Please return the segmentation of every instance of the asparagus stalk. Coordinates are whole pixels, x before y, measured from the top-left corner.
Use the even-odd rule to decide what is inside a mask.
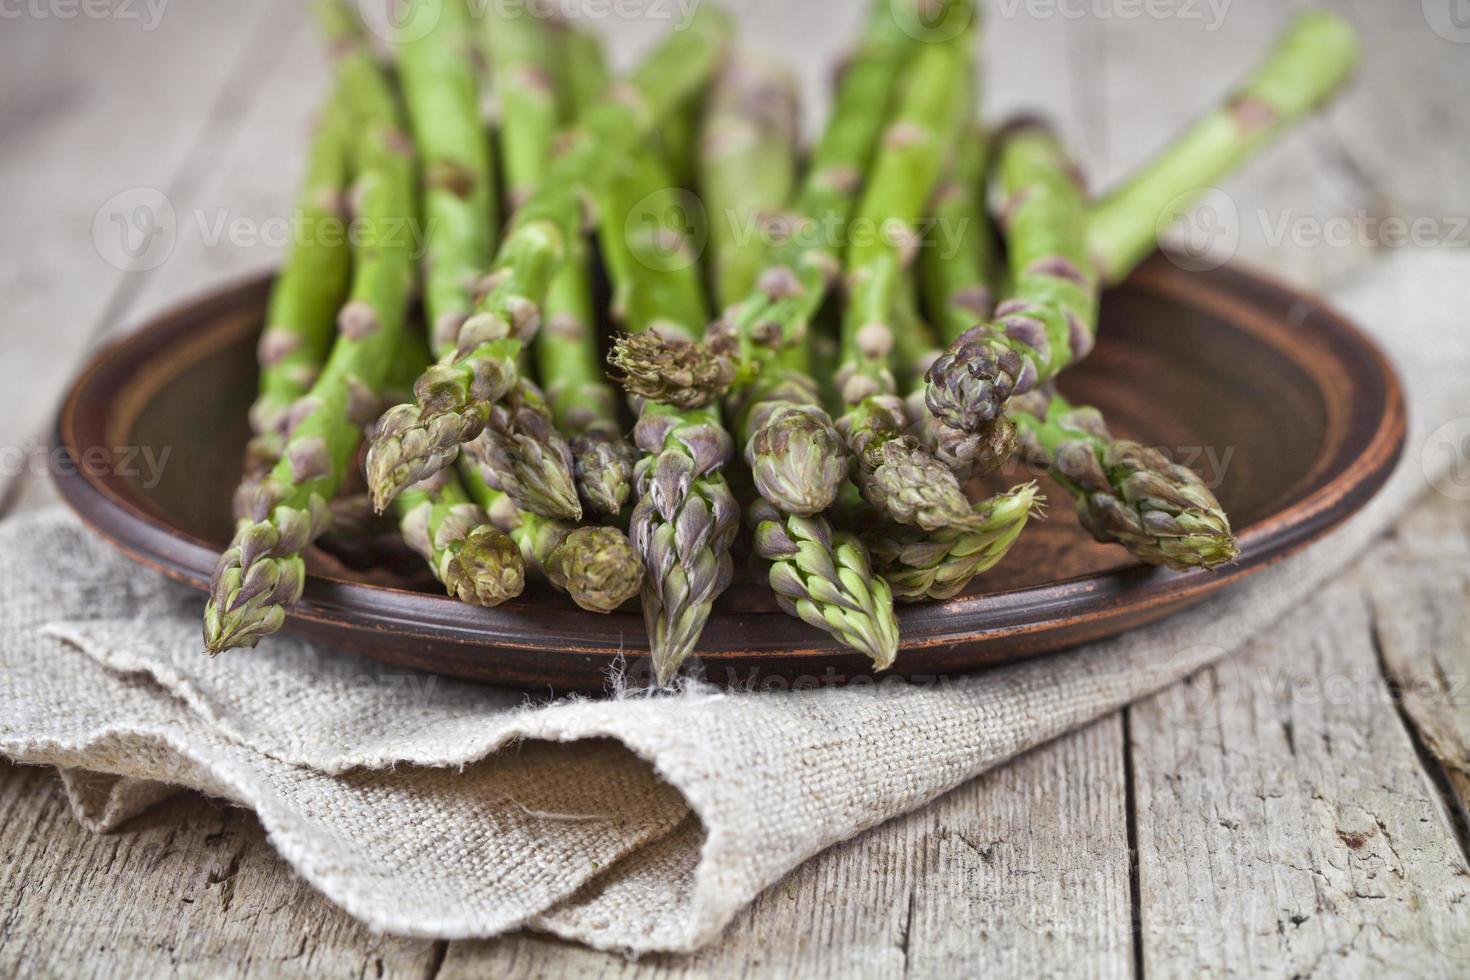
[[[581,519],[582,511],[573,474],[573,459],[570,447],[555,429],[549,405],[542,390],[531,381],[521,377],[510,392],[492,405],[483,431],[473,441],[483,470],[492,484],[509,495],[521,508],[544,516],[573,520]]]
[[[930,210],[935,226],[943,231],[938,241],[925,242],[916,267],[925,302],[943,343],[948,344],[990,315],[994,287],[994,235],[981,195],[986,168],[988,143],[980,129],[969,118],[968,106],[945,172],[931,199]],[[1014,454],[1016,448],[1015,425],[1004,415],[971,433],[945,425],[927,407],[923,377],[930,367],[942,354],[916,305],[914,289],[905,285],[895,301],[894,316],[899,328],[896,350],[905,374],[906,403],[912,429],[925,449],[950,469],[961,483],[996,470]]]
[[[424,558],[449,595],[472,605],[494,607],[520,594],[524,587],[524,562],[520,551],[510,537],[491,523],[484,510],[472,500],[453,470],[445,470],[405,490],[394,503],[404,541]]]
[[[739,527],[739,507],[721,472],[731,455],[732,439],[723,426],[719,407],[685,408],[645,399],[640,406],[633,439],[643,454],[635,470],[639,498],[631,518],[631,538],[644,563],[643,610],[658,684],[668,683],[695,647],[717,597],[728,587],[734,571],[729,551]],[[614,285],[614,316],[633,337],[654,331],[692,341],[708,312],[689,243],[679,223],[678,192],[664,162],[647,149],[631,158],[610,185],[602,207],[601,244]]]
[[[886,579],[873,575],[867,547],[853,534],[834,531],[823,517],[783,514],[762,498],[751,505],[751,516],[757,553],[772,562],[769,579],[782,610],[831,635],[844,644],[867,654],[880,671],[892,666],[897,654],[899,637],[892,592]]]
[[[845,447],[820,404],[816,383],[807,373],[806,341],[780,352],[735,413],[746,442],[746,457],[763,498],[748,511],[758,555],[770,562],[769,579],[782,609],[868,655],[879,670],[890,666],[897,654],[898,632],[888,585],[871,574],[866,548],[852,535],[835,533],[824,516],[849,468]],[[728,61],[712,92],[700,150],[717,300],[724,304],[748,293],[760,271],[768,249],[753,227],[785,204],[795,182],[796,104],[790,79],[751,59],[735,57]]]
[[[318,118],[296,207],[298,234],[272,290],[258,352],[260,367],[259,394],[249,413],[253,433],[283,436],[288,431],[291,409],[314,383],[333,343],[336,314],[346,296],[350,277],[351,257],[345,232],[347,187],[350,179],[349,141],[342,118],[339,93],[334,93]]]
[[[903,601],[940,600],[952,598],[964,589],[974,577],[1001,562],[1020,535],[1029,519],[1039,513],[1044,501],[1033,482],[997,495],[974,505],[975,521],[971,527],[942,529],[932,532],[881,522],[869,522],[861,537],[870,550],[875,570],[890,584],[896,597]]]
[[[726,60],[712,86],[699,135],[700,186],[708,218],[711,277],[717,305],[722,308],[735,302],[753,289],[770,251],[767,244],[795,189],[798,106],[795,82],[784,69],[747,51],[736,50]]]
[[[1360,53],[1359,39],[1352,25],[1336,13],[1315,9],[1298,15],[1279,37],[1269,55],[1220,106],[1194,124],[1152,162],[1094,206],[1089,219],[1088,240],[1089,253],[1107,282],[1119,282],[1156,247],[1159,223],[1169,209],[1180,209],[1277,140],[1289,127],[1327,102],[1343,85],[1356,66]]]
[[[347,133],[341,118],[338,93],[333,93],[318,118],[296,207],[299,234],[273,286],[264,327],[258,345],[259,380],[257,397],[248,414],[253,436],[247,444],[241,481],[234,495],[234,516],[244,516],[259,484],[280,459],[292,421],[291,410],[314,383],[330,350],[335,333],[335,317],[347,294],[351,262],[346,233],[347,189],[351,174]]]
[[[568,264],[551,283],[545,306],[545,325],[535,338],[534,351],[556,427],[568,437],[577,492],[586,510],[605,515],[618,515],[631,495],[636,451],[625,437],[618,416],[618,393],[604,378],[592,296],[590,270],[584,235],[573,240]],[[569,115],[575,115],[591,104],[609,84],[603,49],[593,36],[563,25],[555,38],[559,57],[558,86]]]
[[[1003,213],[1008,239],[1012,295],[996,312],[997,319],[981,323],[954,340],[928,372],[927,402],[937,418],[955,428],[974,433],[1000,416],[1010,395],[1025,393],[1087,355],[1093,344],[1097,306],[1097,282],[1087,255],[1086,199],[1079,173],[1056,138],[1036,121],[1026,120],[1012,126],[1001,138],[998,171],[1004,198]]]
[[[494,4],[483,33],[486,51],[499,108],[500,128],[500,149],[509,199],[513,210],[528,200],[549,166],[552,144],[561,123],[555,72],[558,55],[546,18],[528,4]]]
[[[412,143],[402,129],[391,86],[356,37],[357,26],[337,3],[319,5],[321,22],[338,50],[338,70],[354,136],[358,173],[354,188],[359,229],[350,298],[338,316],[339,335],[320,377],[305,398],[281,460],[259,487],[248,514],[237,525],[234,540],[217,563],[205,612],[204,641],[211,655],[235,646],[252,646],[282,625],[286,607],[299,599],[305,583],[303,551],[327,527],[330,504],[360,444],[362,427],[369,422],[401,338],[414,272],[412,245],[404,228],[415,223]]]
[[[726,309],[704,343],[692,349],[679,342],[652,336],[617,357],[626,388],[642,397],[698,405],[718,399],[732,384],[743,388],[756,377],[769,351],[798,342],[840,274],[842,232],[846,229],[862,185],[862,176],[877,146],[892,93],[904,67],[918,45],[911,28],[919,6],[929,7],[928,0],[878,0],[863,36],[841,79],[831,117],[813,155],[791,216],[789,235],[774,251],[751,292],[737,304]],[[669,365],[678,364],[680,373],[670,379]]]
[[[1211,492],[1193,471],[1171,462],[1162,452],[1111,436],[1100,412],[1090,407],[1072,407],[1061,395],[1041,392],[1013,404],[1013,415],[1030,458],[1047,466],[1055,479],[1076,498],[1079,520],[1098,541],[1121,544],[1142,561],[1175,569],[1210,568],[1235,560],[1239,550],[1227,517]]]
[[[477,280],[491,262],[498,225],[498,208],[494,191],[496,178],[479,111],[478,85],[470,47],[469,22],[464,0],[421,0],[412,4],[398,63],[405,102],[421,162],[422,199],[428,232],[423,270],[425,311],[430,327],[430,342],[436,357],[452,350],[459,330],[473,309]]]
[[[473,444],[460,461],[460,469],[470,493],[500,530],[509,535],[525,564],[559,590],[567,593],[580,608],[597,613],[610,613],[639,593],[643,579],[643,566],[627,537],[615,528],[595,526],[581,527],[568,521],[545,517],[517,507],[509,495],[492,487],[484,478],[484,471]]]
[[[936,345],[934,333],[918,309],[915,286],[910,277],[906,278],[895,298],[893,318],[897,327],[895,353],[906,395],[905,404],[911,431],[922,447],[949,470],[961,484],[996,471],[1015,455],[1018,446],[1015,423],[1005,416],[983,426],[979,433],[970,433],[947,426],[934,417],[926,404],[924,374],[942,352]]]
[[[865,499],[892,520],[930,530],[974,523],[968,499],[953,474],[904,431],[909,420],[893,372],[894,325],[892,319],[895,299],[916,246],[914,226],[938,179],[944,156],[944,142],[966,102],[969,33],[963,31],[954,40],[928,45],[916,58],[905,83],[901,101],[873,167],[854,226],[881,232],[854,238],[847,257],[848,302],[842,328],[843,362],[835,378],[846,413],[836,422],[856,460],[854,478]]]
[[[1354,28],[1334,13],[1312,12],[1300,15],[1279,40],[1272,54],[1224,105],[1191,128],[1173,146],[1088,213],[1082,227],[1076,214],[1085,206],[1069,165],[1059,158],[1043,164],[1039,157],[1052,153],[1034,133],[1002,162],[1002,178],[1010,205],[1006,210],[1013,249],[1011,264],[1016,296],[999,310],[1000,322],[980,325],[957,340],[930,371],[928,399],[936,415],[955,427],[973,431],[1001,414],[1007,397],[1031,391],[1092,349],[1094,280],[1119,281],[1155,247],[1158,221],[1164,210],[1203,190],[1268,145],[1289,126],[1326,101],[1348,78],[1360,53]]]
[[[566,151],[549,166],[542,181],[518,211],[491,270],[484,298],[460,330],[455,352],[424,372],[416,386],[417,404],[396,406],[381,419],[368,459],[369,483],[377,504],[383,506],[404,487],[448,465],[458,454],[459,445],[477,436],[490,418],[492,405],[514,389],[518,378],[517,362],[524,343],[536,332],[550,281],[567,261],[569,243],[580,233],[583,193],[598,194],[614,168],[652,127],[711,74],[728,34],[728,18],[710,7],[701,7],[689,27],[661,46],[625,83],[611,87],[595,106],[583,114],[568,137]]]

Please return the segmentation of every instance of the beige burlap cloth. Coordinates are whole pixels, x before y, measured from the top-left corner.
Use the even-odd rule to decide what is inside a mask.
[[[712,940],[745,904],[804,860],[836,842],[913,808],[1024,751],[1189,674],[1232,649],[1300,603],[1446,472],[1466,434],[1444,424],[1470,413],[1470,332],[1463,327],[1464,264],[1441,255],[1385,258],[1389,270],[1338,298],[1395,354],[1410,393],[1414,432],[1398,475],[1368,510],[1328,540],[1192,611],[1145,630],[1069,653],[942,683],[750,694],[694,689],[679,694],[533,703],[522,694],[409,673],[287,639],[210,661],[199,653],[200,597],[128,562],[58,511],[0,526],[0,751],[18,761],[60,766],[75,812],[90,828],[109,830],[182,785],[251,806],[285,860],[329,898],[377,929],[419,936],[471,938],[529,926],[604,948],[687,951]]]

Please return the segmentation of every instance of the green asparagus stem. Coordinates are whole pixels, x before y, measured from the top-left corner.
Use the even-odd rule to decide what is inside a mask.
[[[915,528],[882,523],[870,524],[861,537],[871,551],[874,568],[891,586],[897,598],[906,601],[949,599],[961,592],[975,576],[995,566],[1007,554],[1023,530],[1028,520],[1039,512],[1044,501],[1034,483],[1019,486],[974,505],[975,519],[972,527],[925,532]]]
[[[1006,416],[983,426],[979,433],[969,433],[944,425],[929,410],[925,397],[924,373],[943,353],[936,345],[933,332],[918,309],[916,292],[911,277],[906,277],[895,299],[893,317],[897,328],[895,354],[900,371],[910,429],[924,450],[950,470],[961,484],[996,471],[1015,455],[1018,445],[1015,424]]]
[[[940,241],[926,243],[918,258],[919,281],[930,320],[946,345],[991,315],[995,300],[995,238],[982,193],[989,160],[990,143],[980,126],[968,122],[960,131],[944,172],[930,202],[930,213],[935,223],[946,230]]]
[[[512,539],[524,563],[559,590],[567,593],[580,608],[597,613],[610,613],[638,594],[643,582],[643,566],[627,537],[614,527],[580,527],[568,521],[547,518],[518,508],[509,496],[486,483],[474,444],[460,460],[460,469],[470,493],[497,526]]]
[[[1202,480],[1188,468],[1172,463],[1162,452],[1111,436],[1099,411],[1090,407],[1075,408],[1059,395],[1041,392],[1013,404],[1012,414],[1020,430],[1024,447],[1033,460],[1047,466],[1056,480],[1076,497],[1079,520],[1098,541],[1121,544],[1144,562],[1180,570],[1215,567],[1235,560],[1239,550],[1226,514]]]
[[[335,333],[335,316],[347,294],[351,263],[346,233],[346,193],[350,178],[349,143],[341,115],[340,95],[334,93],[318,119],[296,208],[297,236],[273,287],[258,351],[260,367],[259,394],[249,413],[253,433],[284,436],[289,427],[290,408],[310,389],[328,355]]]
[[[704,343],[693,349],[647,351],[659,338],[646,339],[642,356],[617,361],[629,390],[646,398],[672,400],[676,395],[689,405],[705,404],[722,396],[730,386],[745,387],[756,377],[771,350],[799,342],[840,273],[841,243],[862,184],[862,177],[879,141],[890,100],[902,70],[918,45],[912,26],[920,6],[929,7],[928,0],[879,0],[857,49],[843,74],[832,114],[813,155],[790,219],[787,238],[772,254],[752,291],[739,303],[726,309]],[[681,373],[671,380],[663,373],[675,356]]]
[[[1351,76],[1361,53],[1356,29],[1341,16],[1321,9],[1299,14],[1278,39],[1269,55],[1218,108],[1195,123],[1161,154],[1092,208],[1088,231],[1088,250],[1106,282],[1119,282],[1156,247],[1159,222],[1178,210],[1277,140],[1291,126],[1329,100]]]
[[[989,318],[994,290],[994,234],[981,195],[986,168],[988,143],[980,129],[968,120],[968,109],[942,178],[930,202],[931,217],[941,232],[937,241],[926,242],[919,255],[918,271],[925,302],[943,343],[950,344],[977,323]],[[895,302],[894,315],[899,327],[896,351],[903,368],[907,408],[912,429],[925,449],[950,469],[962,483],[994,471],[1012,457],[1017,447],[1014,422],[1003,416],[984,425],[977,434],[946,426],[927,408],[924,375],[944,351],[932,345],[931,331],[917,308],[913,289],[906,286]]]
[[[971,525],[975,517],[957,479],[912,437],[904,434],[908,422],[904,402],[898,397],[892,359],[896,331],[892,322],[895,298],[917,245],[914,226],[940,176],[946,139],[966,103],[970,34],[965,31],[950,41],[928,45],[917,56],[904,83],[900,104],[888,129],[853,224],[881,232],[854,239],[847,256],[848,305],[844,313],[842,339],[844,360],[835,377],[846,413],[836,422],[855,458],[854,478],[865,499],[892,520],[930,530]]]
[[[644,563],[643,610],[658,684],[668,683],[695,647],[717,597],[728,587],[734,571],[729,551],[739,527],[740,509],[721,472],[731,455],[732,443],[716,405],[689,409],[652,401],[641,403],[633,440],[643,454],[636,468],[638,497],[630,523],[632,541]],[[600,241],[615,290],[613,314],[633,338],[652,332],[692,340],[708,313],[692,250],[680,222],[679,194],[665,163],[648,148],[630,158],[611,183],[602,205]]]
[[[779,353],[735,411],[746,446],[746,457],[763,498],[748,511],[758,555],[771,562],[769,580],[784,610],[869,656],[879,670],[891,665],[897,653],[898,633],[888,586],[872,576],[865,547],[852,535],[835,534],[823,515],[849,470],[845,446],[820,404],[815,381],[809,377],[804,341]],[[700,149],[717,299],[724,305],[750,292],[767,253],[765,238],[756,228],[785,204],[795,182],[796,107],[794,87],[787,77],[754,60],[732,56],[714,85]]]
[[[576,521],[582,517],[582,510],[573,476],[573,461],[570,447],[555,430],[549,406],[543,393],[534,383],[522,377],[508,394],[492,405],[485,427],[473,442],[485,473],[493,486],[507,493],[519,507],[544,516]]]
[[[422,169],[423,205],[429,235],[424,263],[424,305],[435,357],[452,350],[459,330],[473,309],[476,283],[491,261],[498,222],[493,165],[479,111],[478,85],[470,47],[469,22],[464,0],[418,0],[410,6],[411,20],[405,25],[399,60],[400,77]]]
[[[636,451],[624,435],[618,416],[618,394],[604,377],[592,295],[589,261],[583,235],[573,241],[568,263],[551,283],[545,305],[545,324],[534,340],[535,361],[544,380],[555,426],[568,437],[577,491],[586,510],[605,515],[619,515],[631,495]],[[608,75],[601,46],[592,35],[564,26],[557,32],[558,86],[571,116],[581,113],[608,86]]]
[[[473,502],[453,470],[445,470],[405,490],[394,502],[403,539],[425,559],[449,595],[472,605],[494,607],[520,594],[524,587],[524,564],[520,550],[510,537],[493,525],[479,505]]]
[[[1001,138],[998,169],[1009,249],[1012,296],[997,309],[995,320],[979,324],[956,339],[928,373],[927,401],[936,418],[955,428],[974,433],[1001,416],[1007,398],[1033,389],[1091,352],[1096,324],[1097,284],[1087,253],[1087,202],[1080,175],[1057,139],[1037,122],[1028,119],[1011,127]]]
[[[723,308],[745,296],[755,285],[769,253],[767,245],[796,186],[795,151],[798,121],[795,81],[785,70],[747,51],[736,50],[726,60],[711,89],[699,138],[700,187],[708,217],[711,273],[717,305]]]
[[[511,209],[517,208],[529,198],[545,173],[551,158],[551,148],[561,122],[555,76],[558,53],[547,19],[529,4],[496,4],[492,4],[492,14],[487,18],[483,35],[500,114],[500,148]]]
[[[515,388],[522,346],[537,330],[550,281],[567,261],[569,243],[580,234],[583,194],[597,195],[619,163],[666,113],[708,78],[722,52],[729,29],[726,16],[704,5],[686,29],[660,47],[625,83],[612,86],[593,108],[584,113],[567,139],[565,152],[548,167],[543,179],[515,216],[513,226],[500,248],[478,309],[462,327],[455,352],[426,371],[416,386],[417,404],[394,407],[381,419],[368,459],[369,485],[379,506],[384,506],[402,488],[439,470],[456,458],[459,445],[477,436],[491,416],[491,407]]]
[[[896,619],[892,611],[893,594],[886,580],[873,574],[867,548],[852,534],[834,531],[824,518],[782,514],[763,498],[750,507],[757,553],[772,562],[769,578],[781,609],[871,657],[876,670],[888,669],[896,658],[899,638]]]
[[[338,70],[354,137],[358,175],[354,185],[358,229],[351,296],[338,317],[339,336],[320,377],[307,394],[281,460],[261,484],[247,516],[238,523],[233,542],[217,564],[203,622],[205,646],[212,655],[235,646],[251,646],[283,625],[286,607],[300,598],[306,577],[302,552],[328,526],[329,505],[360,445],[362,428],[369,422],[401,338],[414,273],[413,246],[406,229],[416,223],[412,145],[401,125],[391,86],[365,49],[354,41],[356,26],[335,3],[318,7],[325,28],[339,50]]]

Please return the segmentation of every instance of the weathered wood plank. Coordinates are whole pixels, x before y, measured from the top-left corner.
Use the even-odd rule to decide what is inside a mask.
[[[8,411],[0,422],[0,446],[7,447],[6,473],[0,473],[0,501],[9,496],[15,450],[22,450],[22,471],[45,471],[45,458],[33,449],[80,354],[148,273],[126,270],[125,242],[147,266],[155,254],[143,246],[166,240],[152,233],[164,225],[158,196],[170,194],[213,114],[229,122],[234,105],[248,98],[283,54],[275,41],[291,3],[282,0],[242,5],[223,0],[166,6],[155,30],[143,30],[144,22],[115,18],[26,17],[5,27],[7,76],[16,79],[0,106],[6,137],[0,150],[0,180],[5,181],[8,227],[25,230],[0,239],[0,292],[7,300],[6,356],[0,359],[0,390],[6,391]]]
[[[647,957],[634,963],[540,936],[518,935],[491,942],[450,943],[440,979],[477,976],[518,977],[580,976],[634,978],[747,975],[820,977],[1083,976],[1132,976],[1124,786],[1118,766],[1122,751],[1121,722],[1114,716],[1022,757],[1009,767],[956,790],[923,810],[875,829],[814,859],[762,895],[719,944],[691,958]]]
[[[1470,906],[1470,874],[1436,790],[1418,763],[1411,740],[1387,695],[1374,650],[1368,601],[1353,583],[1339,581],[1262,640],[1191,680],[1129,709],[1131,755],[1137,814],[1144,975],[1157,976],[1283,976],[1388,974],[1426,976],[1461,976],[1470,963],[1470,936],[1462,910]]]
[[[376,936],[320,897],[276,856],[252,813],[185,793],[136,819],[121,833],[93,836],[74,823],[53,770],[0,763],[0,865],[7,869],[0,884],[0,975],[89,977],[168,976],[420,977],[429,975],[443,944]]]
[[[1470,510],[1463,501],[1437,495],[1394,530],[1356,577],[1370,598],[1375,640],[1395,701],[1453,795],[1447,802],[1456,821],[1463,846],[1469,846],[1470,810]],[[1466,929],[1470,933],[1470,913],[1467,909]]]

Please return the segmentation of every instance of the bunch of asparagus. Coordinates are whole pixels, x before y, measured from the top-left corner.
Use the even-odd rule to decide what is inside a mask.
[[[1094,202],[1058,136],[1031,118],[988,130],[979,123],[975,0],[879,0],[837,84],[832,112],[801,168],[795,86],[781,69],[731,44],[730,20],[710,5],[623,78],[611,78],[595,38],[529,4],[493,6],[477,21],[464,0],[419,0],[412,7],[391,66],[380,61],[344,0],[314,0],[337,70],[310,153],[297,215],[308,227],[277,280],[260,346],[261,378],[234,542],[220,559],[204,620],[208,651],[251,645],[278,628],[304,588],[307,550],[357,505],[356,478],[453,597],[490,607],[519,595],[528,569],[592,612],[611,612],[640,592],[653,662],[662,684],[693,654],[715,602],[732,580],[742,522],[781,608],[887,668],[900,650],[895,602],[952,598],[1005,557],[1044,501],[1034,480],[977,500],[974,478],[1002,472],[1018,455],[1046,471],[1091,535],[1169,569],[1213,568],[1237,557],[1229,519],[1201,478],[1156,450],[1114,436],[1098,410],[1068,403],[1056,383],[1093,348],[1101,284],[1119,281],[1153,249],[1160,211],[1240,166],[1342,86],[1358,56],[1353,29],[1332,14],[1303,13],[1237,92],[1111,194]],[[617,328],[608,358],[626,401],[604,375],[602,325]],[[351,220],[355,235],[315,236],[310,227]],[[596,306],[600,268],[612,286],[606,316]],[[479,113],[488,92],[500,107],[494,132]],[[412,399],[383,409],[395,389]]]

